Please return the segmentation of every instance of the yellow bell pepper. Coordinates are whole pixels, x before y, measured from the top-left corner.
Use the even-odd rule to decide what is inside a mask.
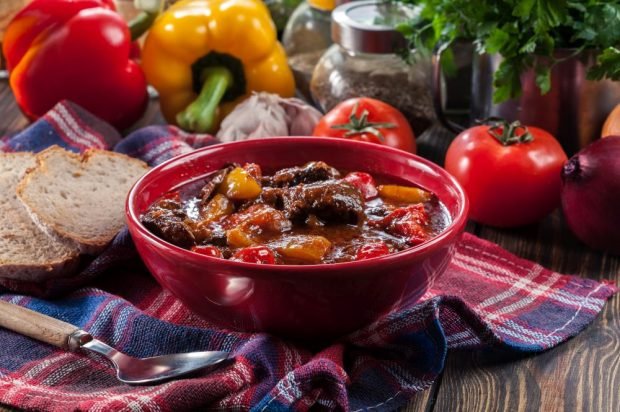
[[[331,247],[331,242],[323,236],[311,235],[299,235],[294,238],[284,246],[277,248],[277,251],[284,256],[302,261],[306,263],[320,263]]]
[[[276,36],[276,31],[267,8],[261,0],[183,0],[176,3],[155,21],[146,39],[142,55],[142,65],[148,81],[159,92],[161,109],[166,120],[187,130],[197,132],[213,132],[223,117],[254,91],[264,91],[278,94],[283,97],[294,96],[295,86],[292,73],[287,63],[286,55]]]
[[[249,200],[258,197],[262,191],[261,185],[245,170],[243,168],[237,167],[228,173],[219,187],[219,192],[226,195],[227,198],[234,200]]]

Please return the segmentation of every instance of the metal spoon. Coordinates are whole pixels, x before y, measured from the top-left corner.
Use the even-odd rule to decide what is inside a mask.
[[[88,333],[73,325],[17,305],[0,300],[0,326],[46,343],[71,351],[86,350],[98,353],[109,359],[116,369],[118,379],[124,383],[133,384],[144,384],[157,382],[173,378],[193,372],[200,369],[220,363],[228,358],[228,352],[218,351],[194,352],[159,356],[147,358],[135,358],[122,353],[94,338]]]

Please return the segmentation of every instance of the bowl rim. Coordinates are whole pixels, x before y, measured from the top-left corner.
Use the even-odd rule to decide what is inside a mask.
[[[425,254],[439,247],[445,241],[459,234],[467,223],[469,204],[468,198],[464,190],[457,180],[443,168],[436,164],[415,154],[379,144],[338,138],[307,136],[283,136],[281,137],[268,137],[214,144],[176,156],[154,167],[137,180],[129,191],[125,204],[125,213],[128,225],[152,242],[194,261],[198,263],[226,265],[235,268],[274,272],[288,272],[292,271],[309,272],[320,272],[335,269],[349,270],[364,267],[388,264],[393,265],[412,257]],[[169,243],[153,234],[142,225],[135,207],[138,190],[145,180],[153,179],[153,175],[166,168],[172,163],[182,163],[183,158],[200,156],[202,152],[209,152],[224,147],[264,145],[279,142],[295,143],[301,141],[307,142],[313,140],[338,146],[347,146],[353,150],[358,147],[403,156],[422,164],[443,176],[452,186],[461,202],[455,217],[447,228],[433,238],[420,244],[395,253],[358,261],[304,265],[260,264],[234,261],[200,254]]]

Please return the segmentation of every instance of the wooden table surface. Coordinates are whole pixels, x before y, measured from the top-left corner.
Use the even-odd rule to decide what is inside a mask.
[[[487,354],[474,352],[450,352],[444,372],[430,389],[416,396],[403,411],[409,412],[418,411],[573,411],[620,412],[620,297],[615,297],[608,302],[600,316],[582,333],[568,342],[539,355],[509,360],[491,357]],[[515,230],[499,230],[470,223],[467,230],[481,237],[492,241],[521,257],[535,261],[557,272],[577,275],[594,279],[610,279],[620,283],[620,258],[596,252],[579,243],[568,230],[560,213],[556,211],[539,224]],[[20,130],[28,124],[20,113],[5,81],[0,81],[0,136]],[[419,153],[441,163],[443,152],[450,140],[449,134],[437,129],[418,138]],[[140,125],[161,122],[156,105],[152,104]]]

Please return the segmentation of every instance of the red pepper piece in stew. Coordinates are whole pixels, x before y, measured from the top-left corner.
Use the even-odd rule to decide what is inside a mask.
[[[238,251],[234,254],[231,260],[250,263],[267,264],[275,264],[276,262],[275,255],[273,251],[267,247],[263,246],[254,246],[245,248]]]
[[[351,172],[346,175],[343,180],[349,183],[358,189],[362,194],[365,200],[373,199],[378,196],[378,191],[375,182],[373,178],[370,174],[362,172]]]
[[[427,240],[429,235],[425,229],[429,223],[429,216],[425,209],[423,204],[416,204],[396,209],[387,216],[380,220],[373,222],[373,224],[384,229],[387,232],[393,235],[405,237],[408,244],[413,245],[417,245]]]
[[[377,257],[381,256],[388,255],[390,252],[387,246],[384,242],[378,241],[380,242],[376,242],[364,245],[357,250],[356,259],[354,260],[363,260]]]
[[[222,252],[216,247],[207,245],[208,246],[195,246],[191,248],[192,251],[203,255],[220,258],[223,258]]]

